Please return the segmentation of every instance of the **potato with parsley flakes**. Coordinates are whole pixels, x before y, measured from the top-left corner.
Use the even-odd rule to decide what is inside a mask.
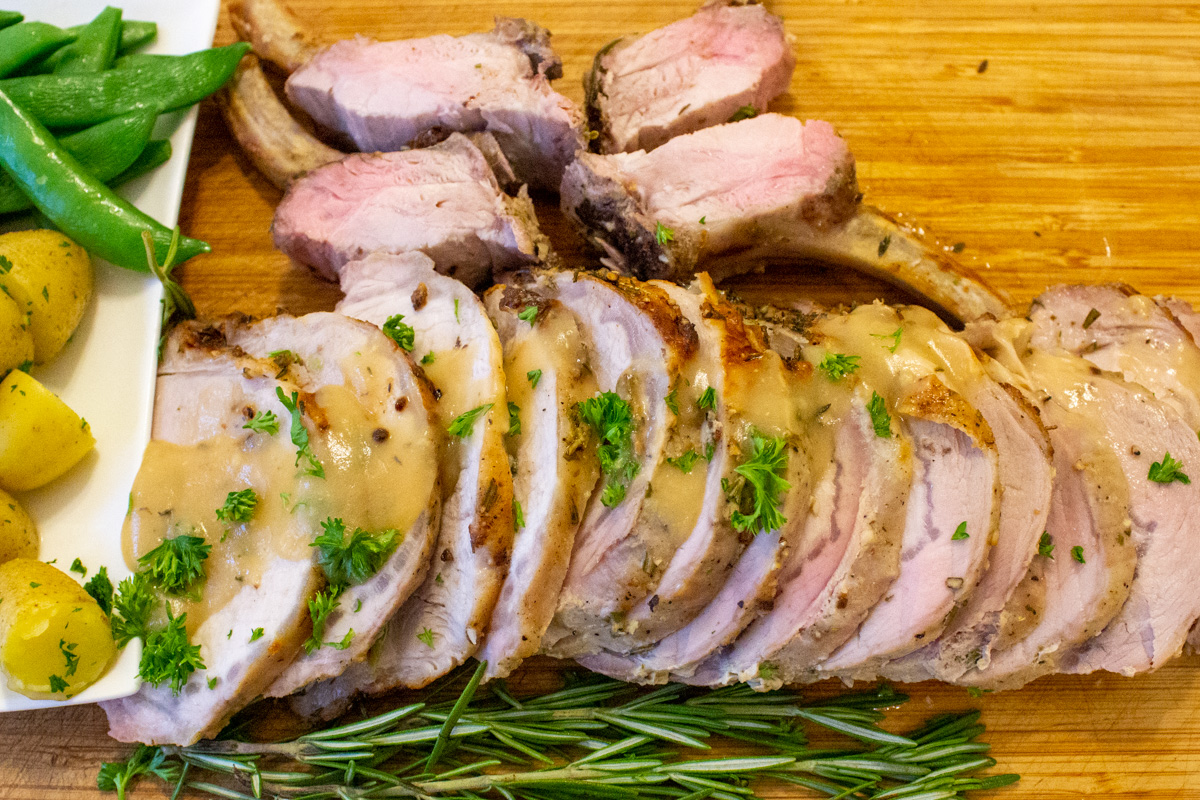
[[[94,447],[95,441],[86,422],[60,399],[28,374],[14,369],[0,383],[0,488],[21,491],[39,487],[60,476],[73,466]]]
[[[79,324],[93,292],[93,272],[90,256],[84,249],[59,232],[48,230],[28,230],[0,234],[0,289],[16,301],[21,311],[28,314],[34,346],[33,362],[40,364],[47,362],[60,352]]]
[[[73,579],[55,567],[33,559],[19,558],[0,565],[0,664],[10,689],[35,699],[66,699],[79,693],[99,679],[109,667],[117,653],[108,618],[94,599]]]
[[[39,546],[39,539],[35,523],[15,499],[0,489],[0,565],[16,558],[36,558]]]
[[[32,362],[34,355],[34,342],[29,317],[12,297],[0,290],[0,375]]]

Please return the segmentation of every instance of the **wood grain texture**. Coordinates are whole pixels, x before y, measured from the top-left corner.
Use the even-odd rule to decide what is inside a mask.
[[[1058,281],[1126,281],[1147,293],[1171,293],[1200,302],[1200,28],[1200,6],[1151,2],[1073,2],[811,0],[769,3],[796,37],[798,64],[791,92],[774,109],[834,123],[852,145],[867,201],[925,227],[948,245],[964,242],[963,259],[1021,302]],[[910,688],[914,699],[900,721],[928,713],[980,705],[1001,768],[1024,774],[1021,784],[996,795],[1014,800],[1099,796],[1164,800],[1200,798],[1200,661],[1188,658],[1140,679],[1106,676],[1045,678],[1022,690],[971,700],[964,690],[926,683]],[[180,219],[186,232],[210,241],[214,251],[183,268],[185,282],[202,313],[305,311],[332,308],[338,292],[272,250],[268,227],[279,194],[238,154],[214,108],[205,105],[197,132]],[[341,4],[290,0],[327,42],[360,32],[387,39],[489,28],[493,14],[523,15],[550,27],[566,67],[558,89],[581,101],[580,77],[598,48],[615,37],[661,25],[690,13],[694,2],[471,2],[364,0]],[[0,799],[99,798],[94,781],[98,761],[123,757],[129,748],[107,740],[102,713],[87,707],[0,716]],[[822,299],[871,299],[886,288],[838,270],[799,267],[740,280],[744,294],[764,298],[808,292]],[[581,259],[580,243],[550,204],[538,208],[558,250]],[[522,679],[538,681],[554,667],[541,660]],[[217,43],[233,39],[223,16]],[[143,787],[138,796],[160,797],[158,788]]]

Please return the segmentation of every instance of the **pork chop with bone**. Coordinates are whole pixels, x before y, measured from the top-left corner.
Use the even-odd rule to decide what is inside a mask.
[[[187,323],[176,328],[164,347],[157,389],[152,437],[134,487],[126,530],[130,551],[139,556],[182,527],[211,545],[204,584],[197,597],[167,597],[175,616],[186,615],[187,633],[205,667],[175,692],[169,687],[146,684],[133,696],[104,703],[113,737],[126,741],[185,745],[219,732],[232,715],[259,696],[293,661],[312,632],[309,602],[324,583],[312,546],[323,522],[335,517],[377,533],[392,529],[392,552],[372,577],[346,590],[363,600],[364,641],[369,643],[380,608],[403,595],[407,576],[420,575],[427,564],[430,502],[438,479],[430,461],[438,438],[423,389],[413,378],[409,361],[373,327],[325,312],[301,318],[278,317],[260,322]],[[249,488],[257,499],[249,521],[219,520],[216,513],[231,492]],[[300,355],[281,360],[250,356],[241,345],[266,339],[287,342]],[[288,423],[309,435],[307,457],[287,434]],[[403,481],[414,490],[403,495],[387,488]],[[348,451],[355,455],[336,459],[331,453]],[[382,441],[374,434],[381,429],[390,434]],[[247,427],[256,418],[265,425]]]
[[[624,37],[605,46],[596,56],[584,83],[590,129],[598,132],[598,150],[603,153],[654,149],[672,137],[729,121],[738,112],[751,115],[765,110],[770,101],[787,90],[795,64],[791,39],[784,29],[783,21],[758,3],[741,0],[715,0],[703,6],[693,15],[643,35]]]

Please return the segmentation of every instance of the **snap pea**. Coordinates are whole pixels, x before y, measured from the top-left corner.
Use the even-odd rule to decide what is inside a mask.
[[[102,182],[115,184],[114,178],[134,167],[147,147],[157,117],[152,112],[142,111],[121,116],[62,138],[58,142],[68,152],[94,177]],[[0,214],[22,211],[33,207],[32,203],[10,175],[0,169]]]
[[[115,187],[140,177],[168,161],[172,154],[172,147],[169,140],[150,140],[134,162],[128,168],[108,182],[111,187]]]
[[[118,54],[124,55],[152,41],[157,36],[157,24],[153,22],[141,21],[122,21],[120,40],[118,46]],[[24,75],[46,74],[55,70],[63,56],[63,50],[61,49],[44,57],[41,61],[30,64],[18,74]],[[76,26],[65,29],[68,33],[79,35],[86,26]]]
[[[162,264],[170,248],[172,232],[130,204],[85,171],[71,154],[65,151],[43,125],[0,88],[0,165],[9,173],[42,213],[64,232],[93,254],[114,264],[137,271],[148,271],[143,231],[152,237],[156,256]],[[179,243],[177,264],[211,249],[207,243],[183,237]]]
[[[40,75],[0,80],[0,89],[14,102],[50,128],[79,127],[93,124],[133,110],[152,109],[160,113],[192,105],[216,91],[229,79],[249,45],[240,42],[224,47],[211,49],[183,56],[165,57],[161,60],[93,74],[59,75]]]
[[[22,13],[9,11],[0,11],[0,29],[6,28],[23,21],[24,17]]]
[[[6,76],[22,66],[57,48],[70,41],[73,37],[61,29],[45,23],[37,22],[22,22],[0,30],[0,77]]]
[[[121,31],[121,9],[108,6],[79,33],[76,41],[62,48],[58,62],[52,70],[57,74],[92,73],[109,69],[116,57]]]

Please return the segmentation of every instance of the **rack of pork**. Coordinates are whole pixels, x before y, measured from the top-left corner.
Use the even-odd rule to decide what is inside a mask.
[[[223,102],[234,133],[263,173],[287,189],[272,227],[279,248],[343,288],[336,313],[200,321],[177,326],[163,348],[152,441],[132,496],[126,535],[135,556],[184,525],[213,546],[202,594],[173,600],[205,665],[176,695],[166,685],[104,704],[117,739],[182,745],[217,733],[233,714],[259,697],[286,697],[305,715],[336,716],[357,696],[425,686],[471,658],[487,661],[490,680],[542,652],[630,682],[772,687],[827,678],[943,681],[988,689],[1014,688],[1047,673],[1149,672],[1181,652],[1200,613],[1200,522],[1191,471],[1200,470],[1200,319],[1187,304],[1112,285],[1051,287],[1023,314],[937,246],[861,202],[849,149],[830,125],[761,112],[725,123],[741,105],[763,106],[788,85],[791,47],[731,48],[755,56],[742,86],[699,79],[675,88],[665,107],[622,100],[621,75],[643,75],[636,59],[715,26],[787,43],[782,27],[759,6],[713,2],[679,24],[605,48],[588,77],[586,115],[548,87],[562,70],[543,30],[521,20],[499,20],[492,32],[387,44],[359,38],[318,51],[256,1],[232,9],[259,53],[290,70],[289,97],[368,152],[347,155],[318,141],[289,116],[250,57]],[[918,306],[748,306],[716,289],[713,279],[798,258],[831,259],[913,290],[942,315]],[[333,519],[349,530],[394,532],[379,568],[340,591],[315,634],[312,617],[331,590],[312,543]],[[561,190],[562,207],[612,270],[563,269],[540,230],[525,185]],[[399,82],[440,59],[433,88],[470,92],[471,103],[391,107],[360,85],[383,71]],[[261,499],[251,520],[232,524],[215,518],[226,492],[247,488]],[[269,412],[282,422],[274,435],[248,423]]]

